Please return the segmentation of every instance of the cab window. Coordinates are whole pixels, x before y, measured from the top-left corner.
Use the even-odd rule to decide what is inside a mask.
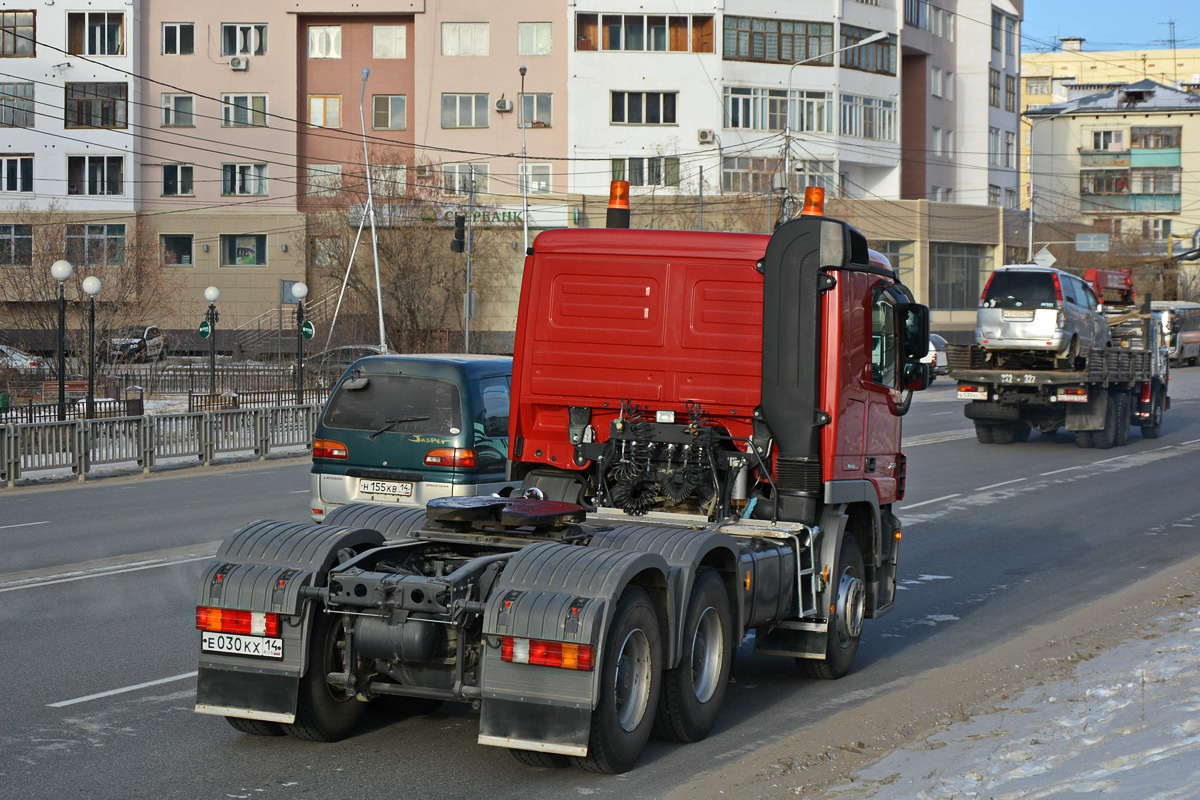
[[[872,308],[872,345],[871,364],[872,382],[897,389],[898,338],[895,326],[896,310],[893,302],[884,292],[878,292]]]
[[[509,404],[510,398],[509,379],[505,377],[482,378],[478,384],[480,403],[474,420],[475,446],[482,466],[491,466],[506,459],[509,421]]]

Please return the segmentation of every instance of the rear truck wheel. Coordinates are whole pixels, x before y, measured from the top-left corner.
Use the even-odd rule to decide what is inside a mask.
[[[985,444],[990,444],[994,442],[993,431],[993,427],[989,424],[977,421],[975,423],[975,431],[978,442]]]
[[[629,586],[623,592],[605,641],[598,704],[592,714],[587,756],[572,756],[573,762],[586,771],[614,774],[632,769],[645,746],[652,729],[660,691],[662,650],[658,617],[648,594],[641,587]]]
[[[1011,444],[1014,439],[1014,427],[1010,424],[1002,424],[993,425],[992,435],[993,443],[1002,445]]]
[[[1106,406],[1104,429],[1093,432],[1094,446],[1098,449],[1110,449],[1116,443],[1118,426],[1118,393],[1110,393],[1107,399]]]
[[[275,737],[286,735],[280,723],[275,722],[227,716],[225,718],[230,725],[239,732],[251,735]]]
[[[1156,439],[1160,436],[1165,404],[1161,391],[1155,391],[1152,399],[1151,414],[1149,423],[1141,426],[1141,434],[1143,439]]]
[[[1117,402],[1117,425],[1114,443],[1117,446],[1123,446],[1128,443],[1131,424],[1132,406],[1130,393],[1126,392],[1121,392],[1115,395]]]
[[[734,649],[732,615],[728,596],[718,573],[709,567],[699,570],[690,598],[685,623],[683,645],[679,665],[664,672],[659,706],[654,725],[654,733],[662,738],[685,743],[696,742],[706,737],[711,730],[722,706],[728,683]]]
[[[1078,447],[1088,449],[1095,447],[1095,439],[1092,433],[1097,433],[1099,432],[1087,431],[1075,431],[1075,442]]]
[[[509,752],[520,763],[530,767],[539,768],[555,769],[564,768],[570,765],[570,758],[566,755],[510,748]]]
[[[327,679],[329,673],[345,671],[345,628],[341,617],[317,611],[313,621],[305,674],[300,680],[299,692],[295,722],[281,726],[289,735],[309,741],[331,742],[343,739],[353,731],[367,704],[330,685]]]
[[[1012,435],[1012,441],[1020,443],[1026,442],[1029,440],[1032,430],[1026,423],[1013,423],[1010,428]]]
[[[834,596],[831,600],[832,607],[827,631],[826,656],[821,659],[796,659],[797,666],[806,677],[830,680],[841,678],[850,671],[859,646],[865,613],[866,586],[863,580],[864,573],[862,555],[855,536],[848,531],[843,538],[834,575]]]

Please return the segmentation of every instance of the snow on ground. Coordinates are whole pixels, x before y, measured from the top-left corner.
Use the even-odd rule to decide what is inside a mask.
[[[822,798],[853,798],[857,800],[1062,800],[1092,796],[1128,800],[1190,800],[1200,797],[1200,609],[1193,608],[1157,619],[1134,637],[1077,666],[1070,676],[1030,688],[1007,698],[998,710],[945,726],[925,739],[896,750],[856,774],[852,782],[832,786],[821,793]]]

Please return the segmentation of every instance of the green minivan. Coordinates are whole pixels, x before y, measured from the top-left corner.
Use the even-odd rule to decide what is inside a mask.
[[[351,364],[340,378],[323,409],[315,432],[311,481],[311,515],[320,522],[336,507],[348,503],[411,506],[423,506],[434,497],[485,495],[505,490],[513,485],[506,481],[511,357],[463,354],[439,355],[382,355],[365,357]]]

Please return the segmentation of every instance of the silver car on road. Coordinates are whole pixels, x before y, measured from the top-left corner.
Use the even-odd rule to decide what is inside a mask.
[[[1047,351],[1062,360],[1072,362],[1091,348],[1107,346],[1110,340],[1109,329],[1098,300],[1090,287],[1079,277],[1064,271],[1032,265],[1006,265],[995,270],[987,282],[977,314],[976,343],[989,350]]]

